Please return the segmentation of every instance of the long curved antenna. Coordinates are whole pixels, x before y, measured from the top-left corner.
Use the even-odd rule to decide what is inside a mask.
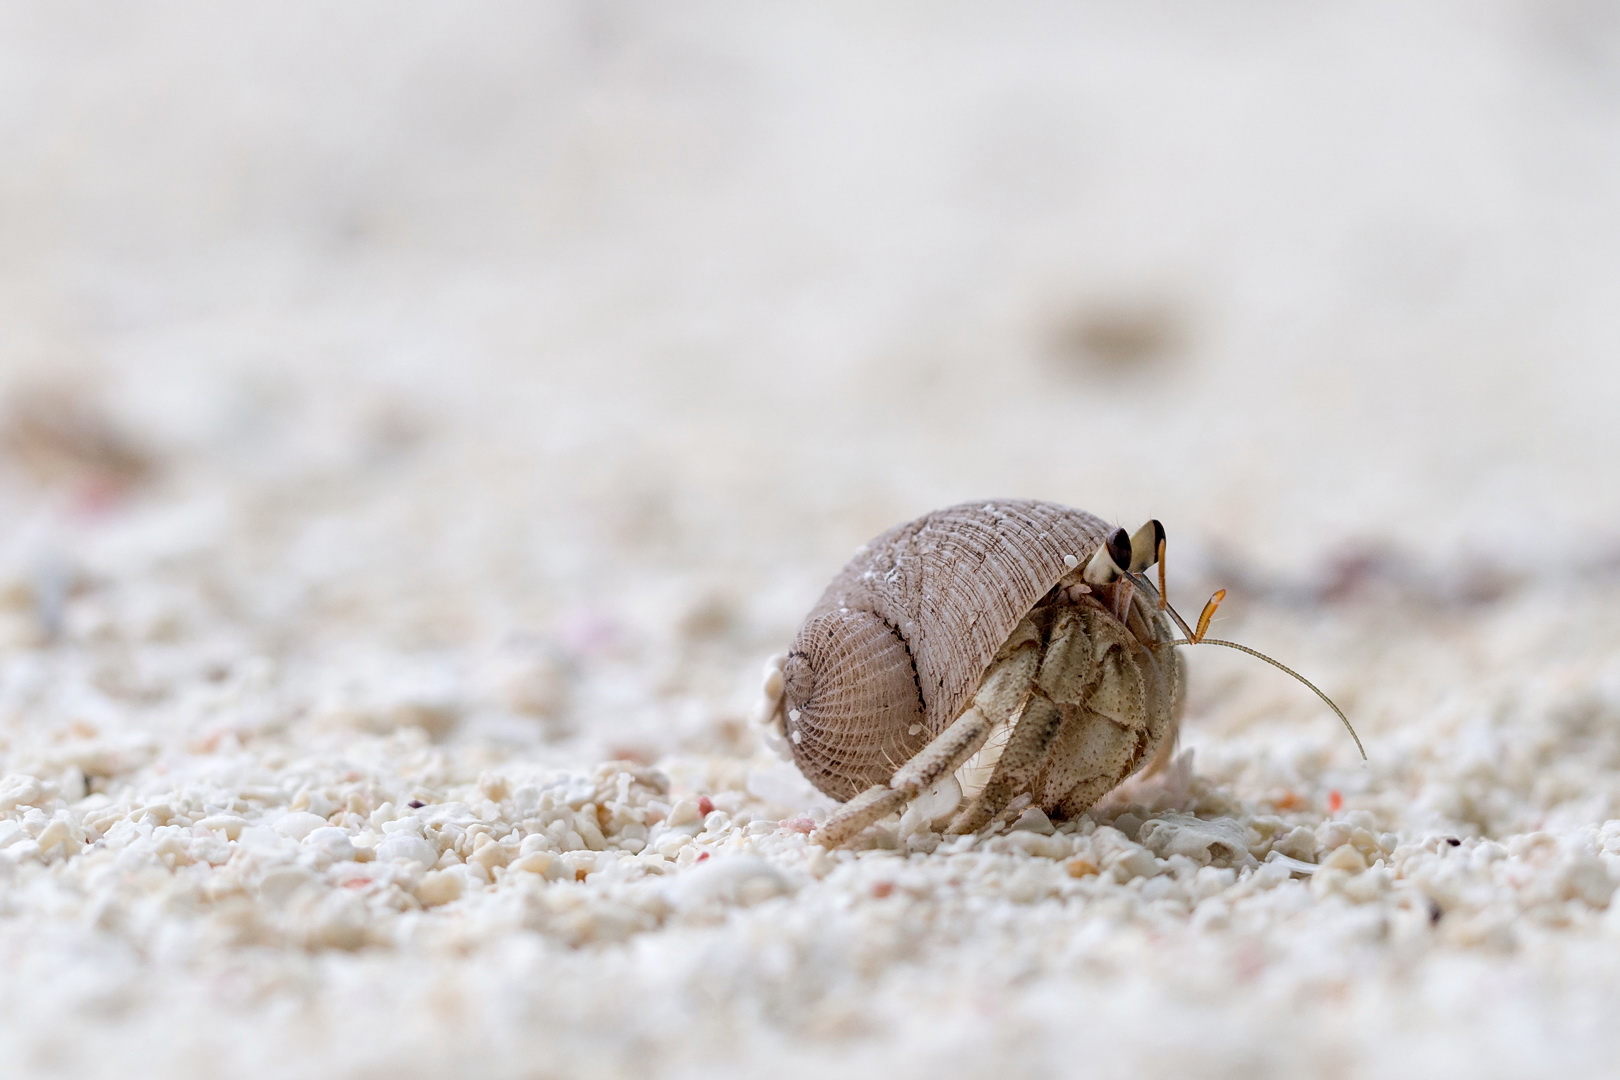
[[[1209,638],[1205,635],[1216,609],[1225,596],[1225,590],[1219,590],[1211,598],[1201,613],[1196,630],[1188,624],[1168,601],[1166,592],[1163,588],[1163,560],[1164,544],[1161,539],[1158,546],[1160,559],[1161,589],[1154,589],[1141,574],[1129,573],[1125,575],[1138,587],[1155,594],[1160,608],[1168,613],[1184,635],[1184,639],[1163,642],[1171,646],[1185,646],[1209,644],[1231,648],[1253,656],[1288,674],[1308,688],[1330,708],[1350,734],[1363,760],[1369,760],[1359,736],[1343,711],[1317,686],[1298,672],[1256,649],[1231,641]]]
[[[1287,673],[1314,692],[1336,715],[1349,733],[1354,741],[1363,760],[1368,760],[1368,756],[1358,735],[1343,711],[1320,689],[1312,682],[1289,667],[1261,652],[1245,645],[1225,640],[1204,637],[1196,641],[1175,641],[1170,644],[1177,645],[1210,644],[1235,649],[1255,657]]]

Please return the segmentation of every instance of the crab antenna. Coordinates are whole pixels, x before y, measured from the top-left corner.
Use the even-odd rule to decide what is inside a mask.
[[[1336,703],[1312,682],[1290,667],[1255,649],[1238,643],[1204,637],[1216,609],[1225,596],[1226,590],[1218,590],[1203,609],[1196,632],[1169,603],[1164,585],[1163,544],[1161,539],[1159,555],[1160,588],[1155,591],[1141,574],[1125,574],[1138,587],[1155,592],[1161,609],[1168,613],[1184,635],[1184,640],[1174,640],[1163,643],[1173,646],[1209,644],[1231,648],[1257,658],[1289,675],[1309,689],[1329,707],[1350,734],[1363,760],[1369,760],[1364,746],[1349,719]]]
[[[1196,635],[1192,640],[1195,644],[1203,641],[1213,617],[1220,604],[1226,596],[1226,590],[1222,589],[1214,593],[1203,609],[1197,622]]]
[[[1195,644],[1212,644],[1235,649],[1255,657],[1285,672],[1310,689],[1334,712],[1353,739],[1363,760],[1367,760],[1367,755],[1361,740],[1345,714],[1325,693],[1309,680],[1289,667],[1259,651],[1244,645],[1226,640],[1203,638]],[[1177,642],[1173,644],[1192,644],[1189,642]]]

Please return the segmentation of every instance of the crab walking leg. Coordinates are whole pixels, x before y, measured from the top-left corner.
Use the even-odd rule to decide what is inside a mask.
[[[876,821],[902,809],[910,801],[952,773],[982,747],[996,726],[1015,714],[1029,696],[1040,655],[1040,634],[1027,617],[1015,630],[996,658],[968,708],[894,774],[886,785],[876,785],[845,803],[815,834],[815,841],[827,847],[839,846]]]
[[[900,810],[915,797],[954,771],[984,744],[995,724],[975,705],[968,708],[962,715],[903,766],[886,785],[875,786],[852,799],[834,813],[816,833],[815,840],[826,848],[839,846],[882,818]]]
[[[1087,708],[1077,709],[1054,743],[1053,757],[1071,764],[1071,768],[1056,771],[1049,777],[1043,796],[1064,818],[1073,818],[1088,810],[1102,797],[1139,769],[1152,742],[1146,730]]]
[[[960,835],[978,831],[999,814],[1015,796],[1027,788],[1031,780],[1048,758],[1050,746],[1062,723],[1062,716],[1057,706],[1042,694],[1033,694],[1015,721],[1007,744],[996,764],[990,779],[977,797],[955,817],[947,829],[947,834]]]
[[[977,832],[1003,812],[1017,795],[1027,790],[1034,779],[1053,758],[1052,748],[1065,722],[1058,704],[1080,704],[1097,677],[1087,618],[1108,618],[1100,610],[1089,616],[1069,608],[1057,617],[1041,655],[1035,689],[1027,706],[1018,720],[990,779],[977,798],[957,816],[946,831],[955,835]]]

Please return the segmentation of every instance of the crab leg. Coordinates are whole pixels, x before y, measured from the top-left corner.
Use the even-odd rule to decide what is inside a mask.
[[[841,845],[878,820],[904,808],[907,803],[954,772],[984,745],[995,726],[1018,712],[1028,698],[1040,655],[1040,635],[1028,618],[1014,632],[999,654],[970,704],[961,715],[897,771],[886,785],[876,785],[850,800],[830,816],[813,838],[827,848]]]
[[[1085,618],[1072,608],[1058,615],[1043,649],[1036,684],[1030,700],[1017,720],[1004,750],[987,784],[975,800],[958,815],[946,831],[955,835],[978,831],[1002,812],[1016,795],[1027,790],[1051,759],[1053,745],[1065,723],[1059,704],[1080,704],[1085,700],[1090,683],[1096,678]]]
[[[994,725],[976,706],[968,709],[949,727],[926,746],[893,776],[888,785],[876,785],[850,800],[830,817],[815,835],[816,842],[828,847],[839,846],[878,820],[903,809],[908,802],[954,771],[984,744]]]
[[[1049,748],[1064,719],[1057,706],[1044,695],[1037,692],[1032,695],[1015,721],[1008,742],[996,764],[990,779],[976,798],[956,816],[946,833],[958,835],[976,832],[987,824],[1008,805],[1015,795],[1026,790],[1031,780],[1048,758]]]

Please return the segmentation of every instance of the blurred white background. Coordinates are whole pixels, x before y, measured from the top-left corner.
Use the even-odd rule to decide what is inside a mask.
[[[1594,0],[1543,3],[1223,6],[848,4],[785,12],[726,5],[280,4],[273,7],[8,2],[0,10],[0,355],[12,380],[70,367],[108,383],[121,410],[158,440],[195,449],[241,431],[242,395],[313,415],[390,401],[481,442],[532,449],[534,473],[609,466],[650,492],[722,497],[718,515],[788,514],[750,528],[799,530],[809,509],[863,498],[908,511],[987,492],[1048,495],[1128,518],[1155,511],[1183,533],[1217,528],[1288,539],[1373,531],[1432,545],[1616,527],[1616,289],[1620,279],[1620,8]],[[774,491],[770,505],[728,497],[753,486]]]
[[[822,5],[788,12],[730,5],[289,3],[268,7],[8,2],[0,15],[0,357],[16,429],[52,395],[100,412],[153,460],[141,506],[189,507],[166,543],[217,555],[250,629],[300,641],[331,637],[455,646],[517,633],[604,638],[600,623],[695,619],[743,629],[718,665],[728,681],[784,635],[849,549],[886,525],[955,500],[993,494],[1055,498],[1127,522],[1164,518],[1184,569],[1236,552],[1262,573],[1305,575],[1348,545],[1386,545],[1431,567],[1477,558],[1532,577],[1602,564],[1620,541],[1620,319],[1620,7],[1591,0],[1544,3],[1315,5]],[[43,489],[61,505],[60,472],[11,468],[1,492],[14,522],[32,521]]]

